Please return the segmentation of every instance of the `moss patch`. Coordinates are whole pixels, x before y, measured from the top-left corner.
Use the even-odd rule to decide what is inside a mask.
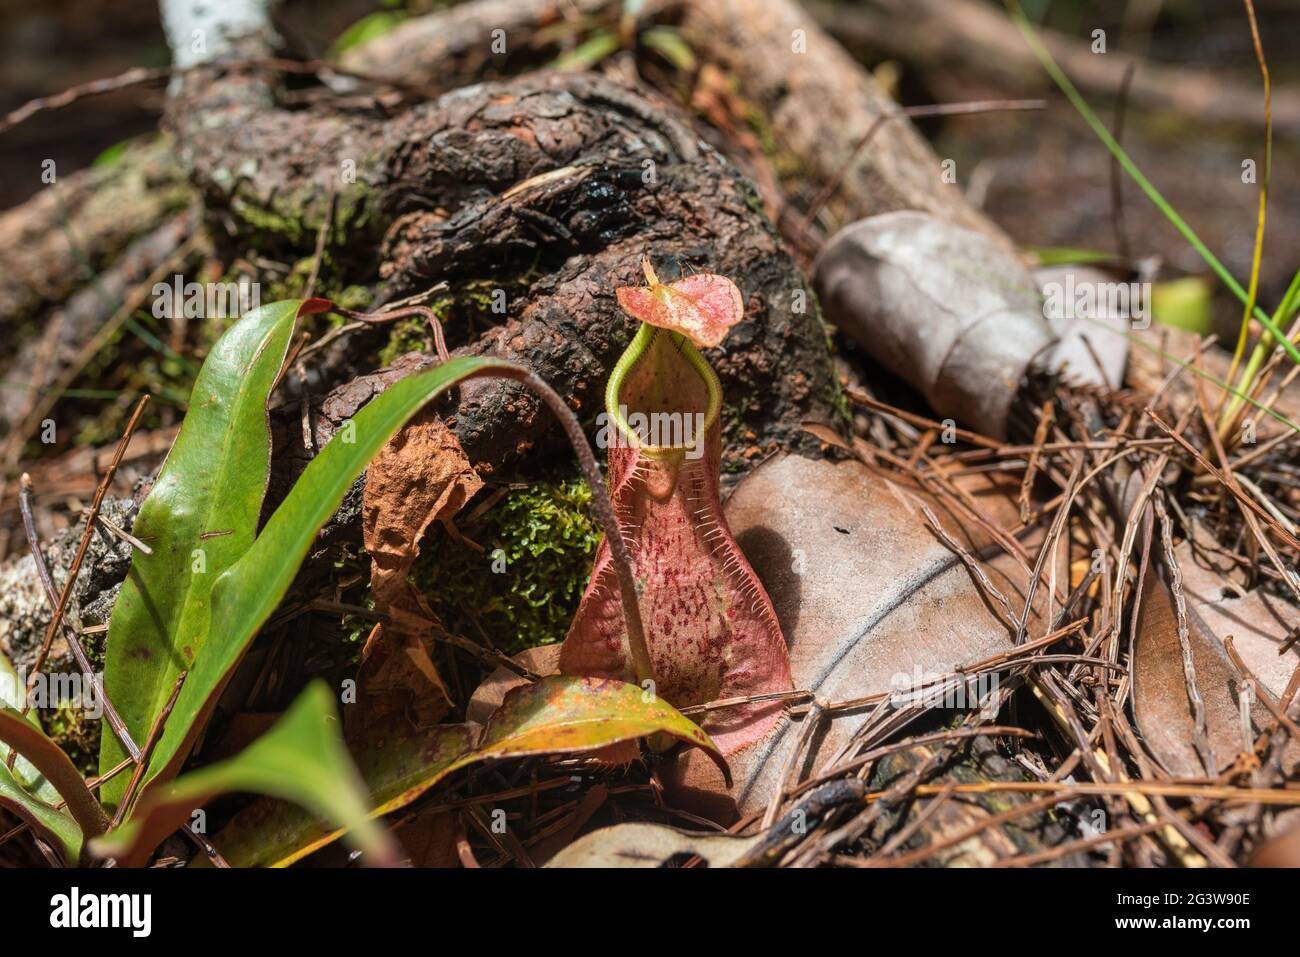
[[[482,553],[440,531],[435,542],[427,542],[411,578],[449,629],[475,639],[481,626],[501,650],[512,654],[524,649],[563,640],[585,587],[601,534],[588,509],[590,490],[582,479],[567,478],[554,481],[540,481],[512,490],[465,533],[485,549]]]

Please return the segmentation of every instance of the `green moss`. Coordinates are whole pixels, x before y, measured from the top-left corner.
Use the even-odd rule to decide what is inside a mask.
[[[378,361],[381,366],[391,365],[397,357],[409,352],[432,352],[431,333],[426,323],[419,317],[399,320],[392,325],[388,341],[378,354]]]
[[[602,533],[587,511],[591,493],[584,480],[574,479],[535,483],[511,491],[476,524],[463,530],[485,549],[482,553],[439,532],[437,541],[426,544],[411,578],[449,629],[477,638],[480,625],[500,649],[510,653],[563,639],[584,590]]]
[[[301,221],[281,215],[270,210],[237,197],[232,202],[232,208],[239,217],[257,232],[283,238],[295,245],[302,244],[306,235]]]
[[[69,701],[58,704],[55,708],[42,712],[42,723],[46,733],[69,757],[81,773],[86,776],[92,776],[98,767],[98,754],[100,734],[100,720],[88,716],[85,709],[77,703]]]

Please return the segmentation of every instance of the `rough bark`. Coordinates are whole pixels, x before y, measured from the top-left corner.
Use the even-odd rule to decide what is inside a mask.
[[[0,271],[0,323],[7,340],[48,305],[61,302],[134,239],[156,228],[168,212],[186,205],[191,193],[164,137],[135,147],[111,165],[92,168],[62,177],[24,204],[0,214],[0,249],[4,250],[4,269]]]
[[[867,71],[818,26],[816,20],[791,0],[711,0],[707,3],[657,0],[646,4],[642,19],[677,21],[690,44],[703,60],[719,64],[737,79],[740,94],[757,108],[781,150],[797,160],[810,187],[815,190],[841,175],[857,142],[881,117],[898,109]],[[443,13],[412,20],[344,57],[344,66],[369,74],[437,87],[450,81],[469,82],[504,71],[538,53],[534,45],[538,28],[553,24],[572,5],[572,16],[616,18],[620,5],[612,0],[582,0],[563,7],[554,0],[480,0]],[[1002,230],[967,203],[959,190],[941,181],[939,159],[906,118],[887,121],[874,135],[871,149],[856,159],[827,208],[840,224],[865,216],[900,209],[922,209],[984,233],[1009,246]],[[508,46],[504,55],[490,55],[490,30],[504,29]],[[805,54],[792,50],[796,31],[802,31]]]
[[[417,292],[445,279],[456,289],[484,281],[509,291],[506,321],[474,339],[463,329],[448,330],[458,353],[498,355],[520,361],[544,376],[590,422],[609,371],[635,325],[617,306],[614,289],[639,282],[640,257],[651,256],[665,280],[695,268],[733,277],[746,299],[746,320],[710,358],[724,385],[724,452],[735,469],[780,448],[802,448],[814,442],[799,429],[803,419],[831,417],[836,392],[814,297],[763,214],[753,188],[723,157],[699,142],[671,106],[592,75],[535,74],[460,90],[388,122],[319,110],[280,112],[266,89],[240,74],[185,92],[171,114],[180,155],[203,194],[208,217],[251,241],[264,238],[305,249],[314,215],[325,216],[340,157],[355,156],[361,185],[345,203],[340,190],[333,221],[352,248],[372,251],[387,298]],[[444,410],[476,468],[486,473],[512,465],[527,451],[558,438],[549,414],[515,386],[482,381],[467,387]],[[306,462],[363,403],[396,379],[430,365],[432,355],[409,353],[387,370],[350,380],[307,404],[310,441],[304,441],[302,405],[292,400],[273,415],[275,457],[267,505],[274,508]],[[359,485],[325,534],[358,539]],[[299,215],[300,235],[258,228],[267,215]],[[256,178],[233,175],[239,164],[262,170]]]
[[[495,355],[522,361],[544,376],[585,416],[594,416],[605,379],[634,328],[616,304],[614,289],[639,281],[639,259],[648,254],[668,279],[689,268],[733,276],[746,298],[746,320],[710,358],[723,382],[725,439],[730,460],[742,462],[781,446],[803,445],[799,422],[831,413],[834,386],[812,295],[757,206],[754,190],[723,158],[697,141],[667,106],[591,75],[537,75],[471,88],[414,111],[393,130],[373,206],[395,220],[380,248],[389,295],[406,295],[447,279],[453,286],[485,278],[510,292],[506,322],[453,352]],[[534,399],[512,385],[484,382],[467,385],[449,416],[467,453],[479,470],[496,471],[539,443],[553,424]],[[347,382],[313,405],[311,446],[317,448],[369,398],[392,382],[433,362],[430,355],[407,355],[388,370]],[[276,419],[279,453],[303,461],[311,455],[297,408],[288,408]]]
[[[109,319],[122,307],[130,292],[173,255],[191,230],[193,219],[187,212],[181,212],[134,241],[92,282],[73,293],[64,304],[52,310],[45,320],[43,332],[24,341],[11,350],[8,367],[0,376],[0,425],[22,430],[7,450],[15,457],[21,450],[21,439],[27,438],[40,416],[45,396],[41,391],[57,383],[68,370],[76,371],[77,357],[87,342],[92,341]]]

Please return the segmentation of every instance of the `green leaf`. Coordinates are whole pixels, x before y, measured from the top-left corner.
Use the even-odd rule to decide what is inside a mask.
[[[1098,264],[1115,264],[1119,259],[1114,253],[1077,247],[1045,246],[1028,246],[1024,249],[1035,256],[1039,266]]]
[[[284,359],[297,315],[325,308],[323,300],[273,302],[246,315],[220,338],[200,370],[180,432],[134,524],[133,534],[151,547],[151,555],[137,551],[111,616],[104,685],[137,744],[142,745],[155,717],[163,707],[181,670],[191,670],[208,638],[210,592],[218,579],[253,543],[269,470],[270,442],[266,403]],[[106,726],[101,738],[100,769],[104,774],[128,755]],[[120,801],[128,780],[121,774],[102,788],[103,801],[111,806]],[[172,716],[168,730],[180,728],[180,716]],[[186,690],[199,691],[191,673]]]
[[[35,724],[19,711],[6,707],[0,707],[0,739],[28,759],[38,772],[46,778],[66,803],[69,814],[84,835],[91,836],[102,834],[109,823],[103,809],[90,792],[76,767],[65,753]]]
[[[331,45],[329,49],[330,56],[337,57],[348,50],[365,44],[376,38],[389,32],[406,19],[406,13],[398,11],[376,11],[362,17],[346,29]]]
[[[58,793],[54,788],[28,760],[19,755],[15,762],[12,775],[21,786],[48,804],[56,804],[60,799]],[[5,654],[0,650],[0,707],[21,711],[26,692],[25,683]],[[7,765],[11,748],[0,741],[0,763]],[[34,707],[26,715],[27,720],[36,727],[40,727],[39,715]]]
[[[637,686],[617,680],[574,676],[551,676],[509,691],[485,728],[482,741],[472,754],[457,763],[457,767],[487,758],[503,758],[595,750],[616,743],[662,733],[704,749],[729,780],[729,768],[719,749],[705,732],[666,701]]]
[[[336,510],[352,483],[401,426],[431,398],[470,375],[495,369],[518,370],[510,363],[487,358],[459,357],[421,374],[397,382],[362,408],[352,420],[353,429],[341,429],[310,463],[253,544],[217,578],[210,595],[212,634],[207,616],[195,617],[194,631],[180,641],[199,644],[203,653],[197,654],[146,772],[145,789],[175,774],[229,678],[258,631],[286,594],[318,531]]]
[[[9,746],[0,743],[0,806],[16,815],[32,827],[49,843],[61,852],[66,863],[75,864],[79,859],[82,843],[81,831],[67,810],[53,807],[62,801],[56,789],[27,759],[19,755],[12,771],[8,768]],[[0,708],[20,710],[26,687],[5,654],[0,651]],[[40,728],[36,710],[30,710],[25,719],[36,728]]]
[[[451,766],[472,748],[472,730],[467,724],[440,725],[423,729],[414,728],[403,717],[369,729],[353,745],[354,760],[371,794],[374,816],[389,813],[410,803],[440,780]],[[258,801],[238,813],[213,840],[232,867],[286,867],[338,839],[344,833],[341,828],[328,826],[295,805],[270,799]],[[201,854],[192,861],[192,866],[209,867],[208,859]]]
[[[1201,335],[1208,335],[1212,328],[1212,292],[1208,279],[1192,276],[1153,284],[1151,299],[1152,314],[1155,320],[1163,325]]]
[[[79,861],[83,841],[81,830],[66,809],[57,809],[33,795],[21,786],[4,762],[0,762],[0,807],[13,813],[29,825],[38,834],[61,853],[65,864],[74,865]]]
[[[109,834],[94,840],[90,848],[98,855],[115,858],[121,866],[143,866],[159,843],[191,818],[193,811],[218,795],[235,792],[251,792],[269,795],[300,805],[311,814],[349,832],[351,842],[374,863],[392,863],[396,860],[395,845],[386,831],[371,819],[362,780],[353,766],[339,729],[339,720],[330,689],[322,680],[310,685],[271,730],[234,757],[190,773],[154,791],[140,802],[129,820]]]
[[[453,772],[483,760],[589,751],[662,733],[705,749],[727,776],[727,764],[707,734],[668,703],[634,685],[613,680],[554,675],[509,691],[485,728],[479,746],[471,748],[471,731],[467,725],[445,725],[420,732],[402,721],[371,732],[355,743],[358,765],[375,801],[374,816],[389,813],[410,803]],[[214,841],[232,866],[286,866],[331,842],[344,832],[325,828],[294,807],[260,801],[236,816]]]
[[[586,40],[573,49],[556,58],[548,68],[563,71],[582,71],[592,68],[617,51],[620,47],[619,38],[610,31],[601,29],[595,32]]]
[[[647,29],[641,33],[639,40],[646,47],[659,53],[673,66],[680,71],[690,72],[696,69],[697,59],[690,46],[676,29],[669,27],[656,26]]]

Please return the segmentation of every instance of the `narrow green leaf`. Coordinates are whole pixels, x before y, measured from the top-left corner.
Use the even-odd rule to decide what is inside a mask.
[[[350,26],[330,45],[329,52],[330,57],[337,57],[349,50],[363,45],[393,30],[407,18],[404,11],[376,11],[362,17]]]
[[[688,72],[695,70],[698,61],[691,47],[676,28],[657,26],[648,28],[640,34],[639,41],[646,47],[659,53],[678,70]]]
[[[143,866],[159,843],[192,817],[193,811],[217,796],[238,791],[269,795],[299,805],[312,815],[348,832],[351,842],[374,863],[394,863],[396,847],[387,832],[371,818],[365,794],[365,786],[353,765],[339,730],[339,720],[330,689],[322,680],[310,685],[271,730],[234,757],[190,773],[150,793],[122,826],[90,844],[97,855],[115,858],[121,866]]]
[[[103,809],[90,792],[76,767],[63,751],[20,711],[6,707],[0,707],[0,741],[5,742],[27,759],[56,789],[83,834],[90,836],[102,834],[108,823]]]
[[[550,64],[549,68],[562,71],[580,71],[590,69],[598,64],[617,51],[620,47],[620,41],[615,34],[607,30],[599,30],[576,47],[558,57]]]
[[[57,789],[27,759],[19,755],[12,771],[8,768],[9,746],[0,743],[0,806],[15,814],[31,826],[49,843],[61,852],[65,863],[76,864],[79,858],[82,844],[82,832],[67,810],[53,807],[61,801]],[[0,651],[0,708],[20,710],[25,691],[24,684],[6,656]],[[30,710],[25,718],[36,728],[40,728],[36,710]]]
[[[337,509],[349,487],[396,431],[432,397],[472,374],[488,370],[518,368],[497,359],[459,357],[419,375],[399,381],[360,410],[352,420],[353,429],[340,430],[313,460],[252,545],[217,577],[210,594],[211,626],[203,616],[195,619],[195,629],[186,644],[198,639],[203,651],[195,657],[146,774],[145,789],[176,774],[226,682],[260,628],[283,599],[319,529]]]
[[[13,813],[29,825],[48,843],[60,852],[66,864],[75,865],[79,859],[83,842],[81,830],[66,809],[57,809],[33,795],[22,787],[4,763],[0,761],[0,807]]]
[[[208,637],[210,593],[219,576],[253,544],[269,470],[270,442],[266,402],[284,359],[296,317],[303,311],[320,311],[322,301],[272,303],[246,315],[220,338],[200,370],[180,432],[135,522],[133,533],[151,547],[151,555],[136,551],[110,620],[104,685],[137,744],[142,745],[156,715],[162,709],[181,671],[191,669]],[[101,739],[100,768],[104,774],[128,755],[106,725]],[[121,774],[102,788],[103,801],[113,806],[121,799],[128,777]],[[193,673],[186,685],[193,689]]]
[[[386,814],[406,806],[453,772],[482,760],[589,751],[661,733],[705,749],[727,775],[726,761],[705,732],[661,698],[645,694],[640,687],[619,681],[554,675],[511,690],[485,728],[479,745],[471,749],[471,731],[467,725],[445,725],[421,731],[401,722],[371,732],[355,743],[358,765],[375,801],[374,815]],[[232,866],[286,866],[338,838],[344,831],[327,829],[295,807],[269,802],[259,802],[237,815],[215,840]]]

